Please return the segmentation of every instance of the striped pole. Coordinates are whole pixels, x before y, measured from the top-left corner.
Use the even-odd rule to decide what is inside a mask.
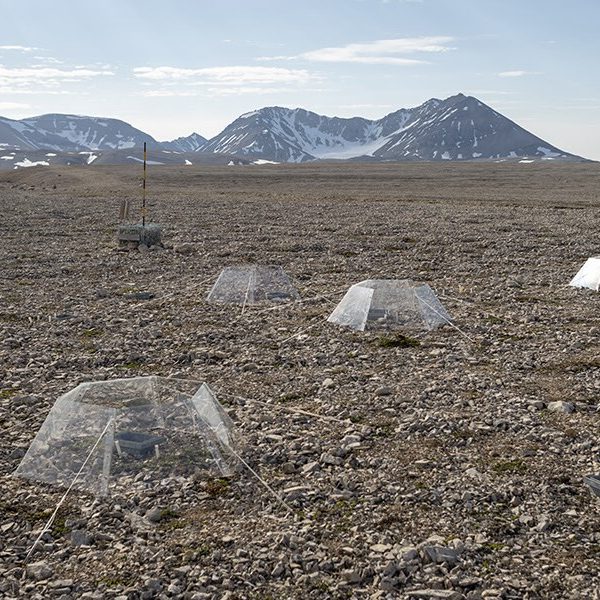
[[[145,228],[146,212],[146,167],[147,157],[146,142],[144,142],[143,171],[143,191],[142,214],[142,224]]]

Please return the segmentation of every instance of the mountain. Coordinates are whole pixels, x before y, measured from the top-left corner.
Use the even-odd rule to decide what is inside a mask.
[[[14,121],[7,119],[0,119],[0,128],[12,130],[13,148],[17,149],[48,150],[60,151],[107,150],[127,149],[142,145],[146,142],[153,144],[158,143],[151,136],[118,119],[58,114],[48,114],[40,116]],[[0,129],[0,141],[5,142],[4,137]],[[16,139],[17,145],[13,145]]]
[[[161,146],[164,150],[168,150],[176,152],[197,152],[202,151],[208,140],[202,136],[196,133],[193,133],[186,137],[180,137],[172,141],[161,142]]]
[[[397,110],[375,121],[360,117],[344,118],[323,116],[300,108],[267,107],[241,115],[210,141],[196,133],[167,142],[158,142],[149,135],[118,119],[55,114],[16,120],[0,118],[0,168],[7,168],[9,164],[41,164],[53,157],[53,162],[74,163],[74,158],[51,155],[63,153],[77,153],[85,155],[85,164],[107,164],[112,156],[124,159],[111,151],[140,149],[146,141],[150,149],[164,153],[190,154],[195,153],[224,155],[244,162],[275,162],[298,163],[322,159],[387,161],[422,160],[434,161],[453,160],[559,159],[568,160],[583,160],[556,147],[529,132],[472,96],[458,94],[442,100],[433,98],[414,108]],[[39,153],[51,151],[48,155],[36,154],[35,162],[27,153]],[[181,157],[173,161],[181,164]]]
[[[203,147],[203,151],[223,152],[240,156],[251,160],[260,159],[281,162],[303,162],[318,159],[344,159],[368,157],[374,160],[457,160],[523,158],[577,158],[535,136],[473,97],[458,94],[444,100],[432,99],[415,108],[398,110],[378,120],[370,120],[358,117],[350,118],[327,117],[298,108],[269,107],[243,114]]]

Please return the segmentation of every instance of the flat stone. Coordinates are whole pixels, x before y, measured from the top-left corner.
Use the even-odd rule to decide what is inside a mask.
[[[189,255],[195,252],[196,248],[195,245],[188,243],[184,243],[174,246],[174,251],[179,254],[185,255]]]
[[[370,547],[371,551],[378,553],[383,553],[387,552],[391,549],[391,545],[385,544],[376,544]]]
[[[393,391],[391,387],[387,386],[381,386],[375,390],[375,395],[378,396],[389,396],[393,394]]]
[[[26,568],[26,572],[28,577],[37,581],[47,579],[53,575],[53,569],[44,561],[40,561],[33,563],[29,564]]]
[[[464,595],[453,590],[424,589],[412,590],[408,592],[409,598],[433,600],[464,600]]]
[[[453,549],[441,546],[427,546],[423,548],[425,553],[433,563],[440,564],[445,562],[452,566],[457,563],[459,559],[459,555],[457,551]]]
[[[569,414],[574,412],[575,408],[574,404],[564,401],[556,401],[548,404],[547,408],[549,412]]]

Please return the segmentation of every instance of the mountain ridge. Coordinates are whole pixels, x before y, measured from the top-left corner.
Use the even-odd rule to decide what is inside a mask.
[[[207,139],[197,133],[163,142],[119,119],[53,113],[17,120],[0,117],[0,151],[106,152],[139,148],[145,142],[164,152],[183,153],[198,152],[230,155],[250,162],[257,161],[298,163],[319,160],[413,161],[542,159],[587,160],[562,150],[533,134],[474,97],[459,93],[444,99],[432,98],[413,108],[401,108],[378,119],[369,119],[359,116],[346,118],[321,115],[303,108],[265,107],[239,115],[216,136]]]

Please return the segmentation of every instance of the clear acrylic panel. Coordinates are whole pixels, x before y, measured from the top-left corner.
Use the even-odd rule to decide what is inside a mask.
[[[449,314],[442,305],[430,286],[424,284],[414,288],[415,297],[420,305],[423,321],[428,329],[433,329],[437,327],[451,322],[451,318]]]
[[[261,302],[277,302],[294,301],[299,299],[299,295],[282,267],[273,265],[244,265],[224,268],[209,293],[207,298],[208,302],[220,303],[245,304],[253,304]]]
[[[329,322],[348,327],[358,331],[364,331],[369,314],[373,293],[373,289],[356,284],[351,287],[328,318]]]
[[[202,472],[220,476],[231,474],[235,465],[233,423],[206,384],[158,377],[142,377],[125,380],[115,380],[83,384],[57,400],[18,468],[16,474],[30,479],[67,487],[76,479],[74,487],[99,495],[112,491],[148,490],[154,487],[177,486]]]
[[[327,320],[356,330],[373,329],[405,328],[414,329],[430,329],[450,321],[450,317],[428,285],[415,285],[411,280],[367,280],[352,286]]]

